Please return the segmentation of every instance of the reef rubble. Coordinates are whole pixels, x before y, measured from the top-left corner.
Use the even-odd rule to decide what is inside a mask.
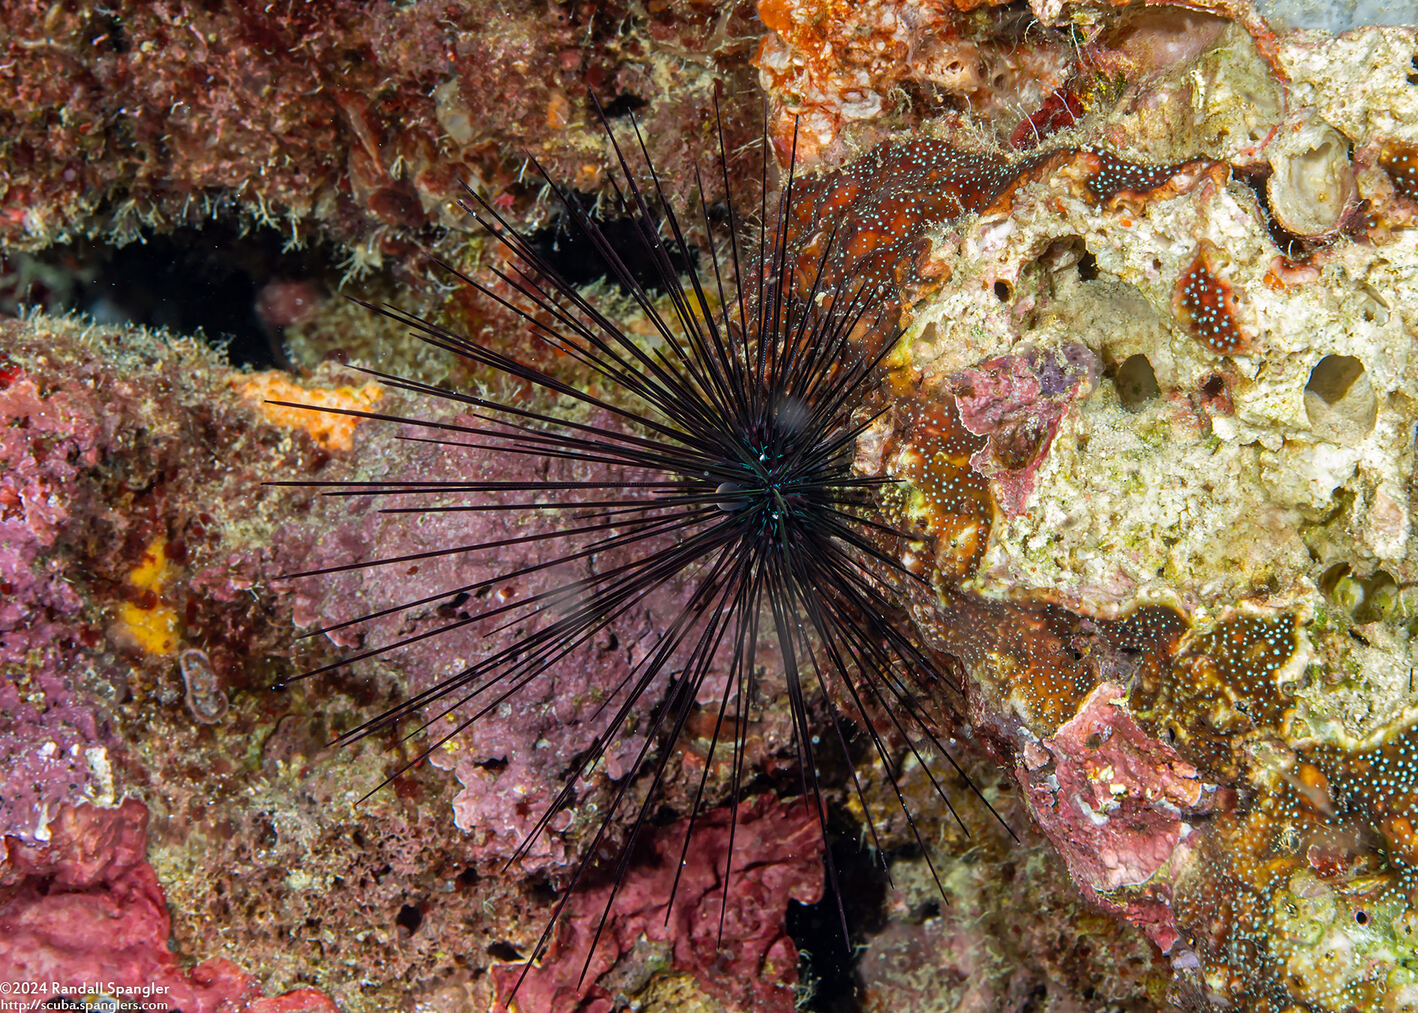
[[[470,515],[411,525],[360,502],[262,485],[273,478],[434,478],[507,467],[487,454],[451,455],[366,422],[282,410],[269,399],[396,412],[411,396],[346,367],[363,362],[433,380],[477,382],[334,294],[342,281],[519,344],[510,314],[434,282],[420,248],[473,272],[493,257],[450,204],[462,180],[485,186],[518,225],[556,227],[552,199],[521,172],[528,153],[587,196],[603,188],[613,155],[596,137],[582,85],[606,97],[615,122],[634,110],[673,196],[687,199],[717,80],[734,149],[760,129],[760,88],[778,160],[797,159],[789,238],[809,280],[826,249],[825,290],[882,286],[856,334],[866,348],[901,330],[881,383],[890,407],[859,439],[857,468],[898,479],[885,510],[908,533],[889,545],[928,581],[904,603],[926,642],[958,662],[966,694],[944,737],[1020,841],[970,806],[957,826],[903,753],[901,789],[947,887],[941,899],[877,759],[858,764],[864,795],[833,798],[841,838],[876,836],[894,892],[868,859],[847,863],[860,952],[844,974],[826,954],[819,842],[796,806],[790,722],[770,706],[748,712],[748,762],[767,790],[744,804],[735,846],[745,865],[720,949],[715,850],[725,847],[726,771],[674,913],[661,905],[693,786],[668,794],[584,983],[579,977],[602,895],[583,892],[513,1009],[788,1009],[838,988],[869,1010],[1241,1010],[1274,1013],[1418,1009],[1418,695],[1418,541],[1413,530],[1418,318],[1418,39],[1414,27],[1309,22],[1287,3],[932,0],[768,0],[752,5],[513,6],[486,20],[459,3],[366,8],[340,0],[279,12],[168,3],[103,9],[0,0],[0,125],[0,304],[73,308],[60,297],[101,258],[83,243],[133,240],[219,219],[331,244],[346,256],[303,278],[267,277],[252,300],[288,350],[290,370],[240,367],[187,335],[32,312],[0,322],[0,979],[162,985],[183,1010],[473,1010],[504,1008],[569,868],[589,850],[606,787],[632,775],[633,735],[528,851],[552,779],[584,749],[586,721],[680,601],[676,588],[595,645],[597,662],[507,706],[418,762],[422,740],[366,740],[331,754],[329,740],[488,648],[480,627],[305,681],[291,678],[390,635],[432,628],[476,606],[455,600],[351,630],[336,624],[386,603],[391,578],[416,597],[517,566],[433,556],[299,581],[297,572],[496,538],[508,520]],[[702,769],[712,727],[693,728],[672,772]],[[560,578],[549,573],[492,594],[537,593]],[[630,328],[644,322],[602,290]]]

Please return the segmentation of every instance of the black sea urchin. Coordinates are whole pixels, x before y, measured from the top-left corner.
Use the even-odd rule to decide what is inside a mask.
[[[922,579],[903,569],[889,549],[903,535],[874,519],[876,493],[889,480],[857,474],[852,465],[856,438],[878,415],[876,370],[896,342],[894,333],[863,342],[853,333],[878,296],[872,288],[824,291],[820,271],[795,270],[787,229],[794,188],[791,166],[772,215],[762,196],[755,227],[744,226],[729,194],[726,238],[716,243],[702,178],[695,174],[707,249],[696,255],[631,120],[648,185],[641,187],[605,116],[601,115],[619,168],[612,201],[620,220],[634,223],[639,256],[648,253],[656,297],[582,202],[547,179],[576,238],[594,251],[649,326],[645,335],[629,333],[601,304],[554,271],[540,250],[473,189],[464,207],[505,251],[507,263],[484,282],[444,268],[524,321],[531,335],[577,366],[582,384],[394,307],[377,308],[426,342],[535,393],[527,400],[473,393],[365,370],[391,387],[435,399],[462,413],[466,423],[330,408],[315,409],[418,428],[429,443],[590,465],[594,477],[579,481],[502,479],[437,482],[291,482],[339,495],[457,498],[454,503],[386,508],[415,515],[455,510],[548,514],[560,525],[531,533],[295,574],[302,577],[460,553],[493,554],[534,544],[546,548],[543,560],[338,624],[344,626],[457,597],[461,603],[495,585],[564,564],[616,560],[547,592],[518,597],[344,658],[340,666],[477,622],[518,631],[513,641],[340,737],[346,742],[421,716],[421,729],[456,712],[455,726],[439,744],[582,656],[632,608],[678,588],[680,608],[595,711],[595,730],[566,779],[519,850],[523,855],[613,744],[637,740],[629,775],[615,786],[586,855],[595,857],[623,808],[630,828],[614,853],[612,875],[621,883],[642,828],[652,820],[671,756],[707,689],[716,693],[707,759],[690,791],[681,865],[712,792],[706,789],[717,750],[730,751],[729,800],[735,808],[747,789],[748,702],[759,692],[758,661],[779,655],[805,805],[825,836],[828,815],[817,760],[823,739],[845,754],[859,732],[871,741],[909,824],[912,816],[899,788],[899,758],[913,755],[945,799],[927,752],[955,766],[935,732],[926,704],[950,684],[946,673],[900,618],[901,585]],[[593,858],[580,861],[527,965],[537,958]],[[817,234],[821,265],[830,254],[836,224],[823,221]],[[720,126],[717,173],[727,194],[731,182]],[[726,867],[720,925],[732,876]],[[769,189],[765,142],[761,184]],[[612,889],[596,938],[616,899]]]

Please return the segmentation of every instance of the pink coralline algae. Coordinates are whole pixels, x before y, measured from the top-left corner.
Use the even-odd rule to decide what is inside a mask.
[[[120,982],[153,976],[194,1000],[183,1009],[330,1009],[329,1003],[261,998],[248,977],[227,962],[203,963],[188,979],[187,963],[220,953],[286,987],[312,975],[276,967],[287,947],[288,930],[269,927],[279,909],[262,886],[281,877],[263,851],[250,848],[264,817],[250,809],[252,749],[284,714],[253,703],[243,660],[265,658],[274,640],[254,631],[249,578],[252,557],[212,514],[249,507],[259,480],[250,470],[220,459],[208,449],[235,434],[244,441],[233,459],[257,458],[275,431],[255,426],[256,415],[231,392],[219,357],[190,341],[39,318],[0,323],[0,568],[0,886],[6,929],[0,979]],[[197,714],[183,705],[183,651],[190,683]],[[161,637],[143,627],[144,618],[161,617]],[[145,809],[132,798],[141,797],[155,817],[144,834]]]
[[[1076,882],[1098,903],[1125,910],[1130,920],[1146,930],[1164,953],[1170,954],[1178,940],[1166,883],[1149,883],[1172,862],[1183,861],[1194,826],[1214,807],[1216,789],[1173,749],[1149,737],[1125,708],[1127,692],[1121,684],[1102,682],[1094,688],[1076,714],[1052,736],[1022,750],[1020,778],[1039,825],[1067,862]]]
[[[410,560],[377,573],[368,585],[335,574],[293,593],[257,596],[250,590],[300,566],[343,562],[376,546],[381,516],[361,499],[315,499],[261,487],[259,479],[286,475],[365,476],[384,468],[412,472],[480,466],[476,450],[432,449],[373,427],[355,427],[352,450],[324,447],[304,431],[275,425],[237,393],[239,375],[191,342],[44,319],[0,324],[7,426],[2,429],[5,542],[15,594],[4,597],[7,652],[0,669],[3,831],[11,850],[60,838],[74,803],[142,797],[152,815],[146,843],[170,911],[176,961],[222,956],[281,990],[314,981],[346,1010],[382,1010],[443,990],[450,974],[474,974],[482,1010],[492,1002],[492,978],[484,973],[498,946],[528,947],[550,912],[526,893],[528,869],[553,885],[586,845],[609,779],[626,777],[634,757],[622,751],[577,786],[578,797],[524,865],[501,867],[549,802],[556,775],[589,742],[588,724],[612,674],[633,665],[649,632],[672,621],[675,592],[633,616],[588,650],[588,664],[566,666],[554,691],[534,692],[436,756],[467,782],[459,798],[449,776],[425,763],[353,810],[349,803],[399,767],[373,743],[325,756],[328,739],[397,694],[402,696],[481,643],[417,652],[270,692],[270,682],[339,656],[324,637],[291,647],[292,605],[305,623],[346,618],[426,581],[442,590],[474,578],[453,561]],[[397,524],[409,548],[448,547],[449,534],[475,541],[493,532],[484,515],[447,514],[425,524]],[[749,715],[749,762],[759,770],[789,763],[788,715]],[[686,810],[714,728],[691,721],[686,751],[671,761],[678,772],[666,804]],[[172,652],[156,654],[126,634],[121,618],[128,607],[172,612]],[[744,867],[778,855],[778,839],[765,831],[735,850]],[[705,800],[727,796],[728,766],[722,748],[709,772]],[[528,590],[533,579],[488,587],[491,602]],[[43,898],[33,889],[6,909],[18,919]],[[482,598],[441,598],[430,609],[474,609]],[[348,375],[328,367],[305,379],[308,385],[338,383]],[[135,567],[157,581],[148,591],[129,587]],[[773,973],[795,980],[792,954]],[[375,629],[362,641],[369,649],[389,630]],[[763,668],[777,672],[782,661],[765,653]],[[801,871],[821,874],[809,855]],[[385,970],[368,986],[368,967]]]
[[[346,570],[276,586],[292,591],[295,622],[304,627],[331,627],[401,602],[430,598],[420,614],[391,615],[327,630],[329,639],[355,657],[520,598],[553,592],[571,579],[572,563],[560,571],[534,571],[488,585],[491,579],[531,567],[545,558],[541,542],[503,548],[495,559],[486,553],[441,551],[531,533],[512,511],[456,511],[436,517],[436,523],[410,524],[405,516],[381,514],[367,498],[359,497],[334,500],[334,510],[317,524],[293,526],[276,541],[283,551],[277,565],[289,572],[335,566],[352,566]],[[531,684],[486,714],[433,761],[453,768],[465,787],[453,803],[459,825],[473,835],[472,852],[497,862],[508,859],[536,825],[551,797],[543,770],[564,768],[595,734],[583,724],[602,698],[595,690],[616,685],[598,681],[595,665],[557,685]],[[388,661],[411,675],[410,696],[509,642],[514,631],[494,629],[499,623],[488,621],[409,643],[388,655]],[[505,463],[475,449],[428,450],[411,455],[407,470],[410,481],[478,480]],[[522,861],[527,870],[560,866],[567,856],[558,834],[543,834]],[[388,432],[365,428],[355,436],[359,458],[374,461],[394,451]],[[606,663],[627,657],[634,641],[624,631],[625,647],[608,640],[594,648]],[[406,557],[402,562],[369,569],[353,568],[362,559]],[[439,721],[431,730],[440,738],[454,727]],[[619,753],[610,760],[616,776],[621,774]],[[506,465],[533,467],[514,458]],[[316,500],[317,508],[331,505],[331,500]]]
[[[0,531],[0,661],[18,661],[33,649],[43,649],[61,629],[48,623],[77,613],[81,603],[55,567],[44,563],[43,555],[56,544],[70,518],[69,493],[80,470],[98,463],[103,443],[111,439],[117,424],[94,412],[86,394],[72,391],[42,393],[33,379],[16,366],[6,372],[0,389]]]
[[[315,989],[301,988],[278,996],[264,997],[256,981],[229,961],[215,958],[186,970],[169,948],[171,920],[158,879],[145,857],[147,812],[142,803],[130,800],[114,810],[83,806],[61,809],[54,818],[50,839],[40,846],[5,837],[0,858],[0,974],[5,980],[33,983],[39,991],[24,998],[37,1001],[64,996],[74,1001],[146,1002],[194,1013],[337,1013],[334,1003]]]
[[[554,942],[539,966],[531,969],[511,1000],[513,1010],[606,1013],[618,1007],[614,981],[636,982],[636,965],[655,962],[694,979],[699,989],[742,1013],[792,1013],[798,953],[783,924],[788,900],[814,904],[822,896],[821,834],[815,817],[801,801],[790,805],[764,795],[739,805],[733,835],[731,882],[725,894],[723,877],[730,854],[731,810],[720,807],[698,817],[684,866],[679,865],[687,823],[683,821],[655,831],[621,885],[604,928],[599,925],[612,891],[610,884],[574,893]],[[500,997],[507,1002],[523,970],[520,964],[493,969]],[[578,978],[598,929],[600,937],[586,975],[587,988],[578,989]],[[677,892],[672,910],[668,907],[673,887]]]
[[[1072,403],[1090,394],[1102,370],[1096,356],[1082,344],[1070,344],[1056,354],[1026,348],[1019,354],[990,359],[956,373],[950,380],[962,426],[973,434],[987,438],[984,446],[969,458],[974,472],[991,480],[996,503],[1008,515],[1020,514],[1034,486],[1034,472],[1047,454],[1062,419]]]
[[[280,541],[288,573],[333,566],[348,569],[277,585],[293,592],[295,620],[301,625],[328,628],[327,636],[356,659],[401,641],[408,642],[380,656],[409,675],[409,696],[514,642],[520,634],[506,614],[468,621],[486,611],[557,593],[574,580],[624,564],[647,547],[613,547],[551,566],[539,566],[558,557],[557,525],[541,516],[501,510],[452,510],[412,524],[407,515],[379,513],[379,508],[412,504],[343,496],[317,523],[293,526]],[[491,863],[509,860],[537,827],[561,784],[545,772],[568,770],[600,732],[619,699],[613,695],[657,643],[655,633],[672,624],[692,588],[676,582],[620,615],[614,625],[560,664],[497,703],[431,757],[435,765],[453,769],[464,787],[452,803],[457,823],[471,835],[470,857]],[[481,479],[578,482],[604,480],[605,472],[594,464],[503,455],[475,446],[410,449],[385,427],[370,427],[356,435],[358,458],[376,462],[403,455],[409,481],[477,481]],[[572,808],[518,856],[523,871],[560,870],[574,860],[576,845],[564,837],[579,805],[594,797],[603,780],[619,781],[632,772],[644,740],[643,733],[618,735],[601,766],[577,782]],[[487,701],[440,719],[446,701],[425,711],[439,740],[484,706]],[[421,609],[378,616],[367,622],[346,623],[398,603],[424,600]],[[536,538],[490,552],[476,548],[503,538]],[[722,675],[710,674],[701,693],[707,700],[720,692]],[[760,651],[760,663],[773,672],[780,663],[775,651]],[[377,558],[398,559],[385,567],[358,568],[354,562]],[[477,420],[459,416],[452,425],[475,425]]]
[[[34,380],[17,367],[6,372],[0,386],[0,672],[7,673],[0,685],[0,829],[29,841],[45,839],[48,819],[61,805],[104,796],[112,791],[105,746],[110,744],[100,712],[73,692],[73,651],[94,634],[78,621],[84,604],[65,575],[63,560],[52,553],[71,520],[73,487],[79,471],[95,465],[118,423],[93,410],[91,396],[72,390],[42,395]]]

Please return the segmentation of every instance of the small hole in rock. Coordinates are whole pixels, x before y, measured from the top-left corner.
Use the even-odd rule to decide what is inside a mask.
[[[1315,393],[1327,403],[1333,405],[1339,403],[1352,388],[1354,382],[1364,371],[1362,363],[1356,357],[1348,356],[1330,355],[1323,358],[1314,368],[1306,385],[1306,391]]]
[[[523,958],[519,950],[512,943],[505,941],[490,943],[486,948],[488,954],[496,959],[507,962],[521,961]]]
[[[1361,285],[1360,294],[1360,314],[1365,322],[1380,325],[1387,324],[1391,316],[1391,308],[1387,300],[1371,287],[1367,285]]]
[[[1005,302],[1009,301],[1013,294],[1013,287],[1008,281],[1001,279],[993,283],[993,291],[997,299],[1001,302]]]
[[[411,935],[417,931],[421,924],[423,916],[419,908],[413,905],[403,905],[396,917],[396,924],[406,930]]]
[[[1095,280],[1098,276],[1098,270],[1096,258],[1091,252],[1085,251],[1078,263],[1077,268],[1080,279],[1087,281]]]
[[[1328,567],[1321,575],[1318,582],[1319,589],[1327,596],[1332,594],[1339,581],[1350,573],[1350,564],[1346,562],[1339,562]]]
[[[1160,393],[1155,373],[1148,358],[1142,354],[1134,354],[1126,359],[1119,365],[1114,380],[1120,403],[1124,409],[1137,412]]]
[[[1304,401],[1307,417],[1316,435],[1343,444],[1357,443],[1372,431],[1376,419],[1377,399],[1362,362],[1353,356],[1327,355],[1316,364],[1305,387]]]
[[[603,107],[605,116],[609,119],[615,119],[640,110],[648,104],[647,100],[637,95],[626,92],[615,96],[605,103]]]
[[[1077,235],[1068,235],[1052,240],[1034,262],[1047,271],[1057,273],[1072,269],[1082,270],[1081,266],[1085,261],[1092,262],[1092,257],[1082,237]]]

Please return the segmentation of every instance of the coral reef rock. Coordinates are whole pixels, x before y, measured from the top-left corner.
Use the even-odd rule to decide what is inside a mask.
[[[1416,133],[1413,30],[1360,27],[1339,38],[1302,30],[1275,35],[1251,12],[1217,9],[1203,46],[1181,45],[1197,14],[1163,7],[1086,21],[1087,7],[1035,5],[1042,22],[1081,32],[1065,115],[1021,112],[1056,131],[1013,155],[950,112],[921,128],[936,139],[895,139],[806,179],[796,238],[807,259],[822,245],[816,213],[839,202],[862,210],[859,229],[833,248],[830,278],[889,279],[900,299],[871,323],[905,332],[892,361],[895,406],[858,447],[862,468],[904,480],[893,515],[920,540],[903,548],[935,582],[915,613],[929,637],[965,664],[974,730],[1011,761],[1032,813],[1084,892],[1142,928],[1175,967],[1174,1002],[1262,1011],[1413,1008],[1415,888],[1415,650],[1418,550],[1412,523],[1418,319],[1411,147]],[[766,83],[784,112],[802,107],[802,84],[782,67],[824,81],[823,46],[795,64],[782,54],[803,39],[782,31],[760,54]],[[848,108],[817,119],[810,156],[831,164],[861,134],[847,133]],[[870,20],[877,7],[823,17],[819,36]],[[1102,65],[1119,72],[1106,86],[1084,79]],[[901,72],[857,85],[896,87]]]
[[[125,325],[102,297],[80,306],[115,325],[34,313],[0,321],[0,978],[157,987],[185,1010],[485,1011],[489,1009],[828,1009],[839,998],[878,1010],[1155,1010],[1335,1013],[1418,1010],[1418,540],[1413,533],[1418,317],[1418,34],[1390,4],[1288,0],[915,0],[498,4],[76,4],[0,1],[0,306],[59,309],[120,243],[270,230],[306,257],[251,266],[251,312],[284,368],[251,373],[194,338]],[[674,912],[662,904],[714,727],[693,722],[584,982],[578,978],[605,901],[602,880],[574,896],[543,960],[510,995],[576,862],[591,852],[606,794],[629,777],[639,741],[630,736],[529,850],[517,849],[584,745],[587,717],[641,656],[643,633],[673,621],[683,587],[635,612],[553,691],[525,695],[419,762],[427,737],[325,745],[488,647],[477,630],[333,668],[369,645],[342,621],[391,603],[389,584],[419,596],[491,576],[435,555],[404,559],[392,577],[349,568],[301,583],[291,573],[499,537],[508,518],[466,515],[398,524],[361,501],[266,485],[271,479],[382,480],[507,467],[486,454],[457,456],[350,415],[314,417],[267,401],[399,413],[411,395],[340,365],[355,360],[430,382],[480,381],[336,294],[343,284],[488,335],[516,357],[552,356],[513,314],[462,288],[430,284],[422,248],[483,279],[496,254],[449,200],[469,181],[518,227],[557,229],[556,197],[523,172],[531,155],[593,207],[616,157],[590,117],[592,87],[623,138],[634,112],[670,197],[697,201],[695,159],[714,144],[714,83],[721,88],[730,189],[751,175],[765,97],[772,150],[797,162],[786,238],[814,299],[870,294],[852,337],[870,351],[901,332],[882,376],[883,410],[857,442],[858,469],[900,481],[884,492],[884,546],[927,580],[902,600],[927,643],[955,660],[964,700],[939,734],[1021,842],[963,798],[957,827],[914,756],[890,772],[872,750],[830,772],[833,834],[881,846],[865,858],[830,840],[861,952],[834,963],[837,932],[783,709],[745,707],[752,798],[730,799],[722,762],[705,779],[702,850],[691,852]],[[427,616],[377,616],[364,637],[434,628],[468,603],[430,601]],[[722,949],[717,936],[730,801],[742,803]],[[724,177],[706,171],[706,229],[719,227]],[[632,330],[646,321],[610,297],[606,312]],[[552,469],[576,480],[596,463],[560,461]]]

